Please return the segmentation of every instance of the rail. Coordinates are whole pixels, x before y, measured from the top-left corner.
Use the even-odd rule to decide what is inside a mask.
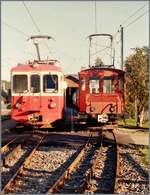
[[[32,150],[29,155],[21,165],[15,173],[11,178],[9,181],[4,187],[1,192],[1,193],[5,194],[3,193],[9,193],[11,190],[11,184],[12,186],[15,185],[16,179],[18,174],[23,174],[24,169],[25,169],[30,161],[30,160],[32,157],[34,153],[42,142],[45,137],[46,134],[45,134],[40,137],[42,138],[38,140],[37,143]]]
[[[54,184],[48,191],[48,193],[54,193],[58,192],[60,188],[64,185],[66,181],[70,179],[70,177],[73,173],[80,162],[84,157],[85,151],[89,150],[88,149],[88,145],[89,147],[92,138],[92,134],[90,134],[89,138],[86,144],[84,145],[83,146],[79,152],[79,154],[77,156],[67,169]]]
[[[10,147],[11,144],[16,143],[14,142],[22,137],[22,135],[20,135],[18,136],[13,139],[8,143],[1,148],[0,151],[2,155],[3,153],[8,151]]]

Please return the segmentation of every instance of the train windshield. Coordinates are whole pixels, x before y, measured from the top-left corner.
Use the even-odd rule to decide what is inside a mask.
[[[43,80],[44,88],[44,92],[57,93],[58,91],[58,77],[59,76],[55,75],[49,74],[51,75],[44,75]]]
[[[90,92],[91,94],[95,93],[99,93],[100,91],[100,79],[98,78],[90,78],[89,82],[89,86]]]
[[[105,77],[104,79],[103,92],[106,93],[110,93],[114,92],[114,79],[111,77]]]
[[[16,93],[26,93],[28,90],[28,82],[27,75],[14,75],[13,78],[13,92]]]
[[[38,75],[31,75],[31,86],[30,91],[33,93],[39,93],[40,91],[40,76]]]

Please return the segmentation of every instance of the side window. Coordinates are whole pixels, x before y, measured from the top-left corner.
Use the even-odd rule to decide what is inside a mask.
[[[91,94],[95,93],[99,93],[100,91],[100,82],[99,78],[90,78],[89,83],[89,89]]]
[[[84,91],[85,91],[85,79],[82,79],[81,82],[81,90]]]
[[[58,76],[56,75],[44,75],[43,80],[43,82],[44,92],[57,93],[58,91]]]
[[[114,79],[111,77],[104,77],[103,91],[103,93],[113,93],[114,91]]]
[[[31,88],[30,89],[32,93],[39,93],[40,91],[40,76],[38,75],[31,75]]]

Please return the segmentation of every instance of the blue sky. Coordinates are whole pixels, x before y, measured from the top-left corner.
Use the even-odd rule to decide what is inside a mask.
[[[95,5],[94,1],[40,1],[35,2],[25,1],[25,3],[33,17],[42,34],[46,34],[54,37],[56,41],[51,40],[47,42],[49,46],[51,54],[44,45],[41,46],[42,50],[42,56],[49,56],[52,58],[57,58],[60,62],[65,74],[74,73],[78,73],[82,67],[88,64],[88,40],[85,38],[90,34],[95,33]],[[11,2],[4,1],[1,8],[2,12],[1,17],[2,24],[1,28],[2,36],[2,44],[1,48],[2,52],[1,66],[2,74],[1,72],[2,79],[10,80],[10,69],[18,63],[24,63],[28,60],[36,57],[34,48],[31,42],[27,42],[28,36],[39,34],[22,2],[16,1]],[[148,10],[148,1],[97,1],[96,5],[97,15],[97,33],[108,33],[114,35],[119,28],[120,24],[142,6],[147,5],[124,24],[125,26],[127,25]],[[135,22],[124,29],[124,58],[132,52],[131,48],[137,47],[148,46],[149,40],[148,41],[149,31],[149,14],[147,13]],[[116,67],[120,67],[120,44],[116,44]],[[120,35],[118,32],[115,41],[120,40]],[[15,27],[23,33],[18,32],[8,25]]]

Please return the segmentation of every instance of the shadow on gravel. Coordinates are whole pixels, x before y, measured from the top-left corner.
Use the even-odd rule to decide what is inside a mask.
[[[149,176],[147,172],[144,170],[143,169],[141,166],[141,165],[138,164],[132,157],[129,153],[125,153],[127,154],[122,154],[122,156],[129,164],[130,165],[131,165],[133,169],[139,173],[139,175],[140,175],[146,180],[148,180]]]
[[[109,147],[106,153],[106,159],[104,160],[104,164],[102,173],[98,176],[101,177],[96,179],[97,181],[97,191],[96,189],[95,193],[102,193],[106,194],[107,193],[112,194],[114,189],[115,169],[115,145],[111,144],[113,145],[109,145],[106,147],[110,146]],[[105,158],[105,155],[101,157],[102,159]]]

